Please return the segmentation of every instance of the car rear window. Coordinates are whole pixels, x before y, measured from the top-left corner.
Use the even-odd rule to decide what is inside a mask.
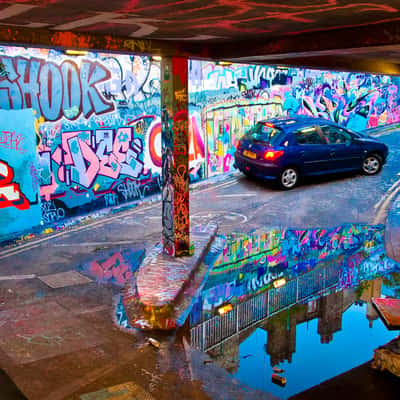
[[[268,123],[258,122],[250,131],[246,133],[245,137],[251,139],[254,141],[266,143],[271,145],[278,144],[284,136],[284,132],[280,129]]]

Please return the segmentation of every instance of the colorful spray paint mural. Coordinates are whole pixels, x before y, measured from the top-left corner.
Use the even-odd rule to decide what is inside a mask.
[[[36,118],[37,136],[33,133],[37,170],[35,189],[40,200],[41,220],[31,219],[37,224],[61,223],[68,217],[137,200],[161,190],[162,159],[160,85],[160,64],[149,57],[100,53],[90,53],[81,57],[71,57],[58,50],[0,46],[0,110],[34,109]],[[237,140],[258,119],[281,115],[308,114],[332,119],[353,129],[359,130],[400,121],[399,78],[373,75],[237,64],[225,67],[212,63],[189,60],[189,85],[189,177],[191,182],[233,170],[233,156]],[[19,151],[7,152],[3,161],[9,164],[20,163]],[[8,224],[1,237],[27,227],[22,225],[11,228]]]
[[[0,110],[33,109],[36,115],[37,136],[32,132],[30,139],[35,141],[30,154],[37,164],[36,191],[41,200],[41,217],[34,222],[45,224],[61,221],[66,217],[99,208],[113,206],[127,201],[140,199],[160,189],[161,156],[158,144],[161,130],[159,84],[159,66],[147,57],[91,53],[83,57],[69,57],[59,51],[53,50],[0,47],[0,60],[3,66],[0,82]],[[9,163],[18,162],[19,154],[8,153],[4,159]]]
[[[351,129],[360,131],[382,125],[400,122],[400,108],[399,77],[356,73],[323,71],[307,69],[234,64],[225,67],[207,62],[191,62],[191,75],[189,80],[190,102],[192,119],[196,119],[196,126],[201,128],[201,136],[205,138],[206,160],[205,176],[211,176],[232,170],[234,152],[238,140],[257,120],[280,116],[302,114],[330,119]]]
[[[188,141],[189,137],[188,120],[188,89],[187,85],[188,77],[188,63],[186,59],[178,57],[163,58],[162,65],[162,91],[161,102],[163,111],[162,118],[163,130],[162,145],[163,185],[162,190],[163,194],[162,215],[163,237],[163,248],[166,253],[173,256],[189,255],[190,240],[189,235],[189,172]]]
[[[39,188],[38,169],[36,154],[36,139],[33,110],[29,109],[24,110],[16,110],[9,112],[0,109],[0,119],[1,123],[0,132],[0,236],[9,233],[31,228],[41,222],[41,215],[40,200],[38,192]]]

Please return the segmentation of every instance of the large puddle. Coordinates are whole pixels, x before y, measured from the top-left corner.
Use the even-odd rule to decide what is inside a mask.
[[[385,256],[382,226],[370,226],[349,224],[331,229],[257,231],[247,235],[235,234],[217,241],[214,250],[221,253],[201,291],[196,298],[190,316],[190,340],[192,346],[208,353],[216,363],[225,369],[240,382],[254,388],[269,392],[284,399],[347,371],[372,359],[374,349],[386,343],[398,335],[398,331],[388,331],[378,316],[371,302],[373,297],[398,297],[400,293],[400,266]],[[274,367],[284,371],[278,374],[286,379],[286,386],[281,386],[271,381]]]

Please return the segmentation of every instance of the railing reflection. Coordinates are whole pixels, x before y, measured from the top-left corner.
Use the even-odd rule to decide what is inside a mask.
[[[190,329],[190,339],[192,347],[205,351],[210,351],[229,340],[239,337],[245,331],[261,327],[269,332],[269,339],[267,343],[276,345],[273,335],[275,330],[279,330],[274,323],[274,316],[286,309],[292,308],[298,304],[300,308],[308,307],[307,312],[301,311],[300,321],[291,321],[291,334],[295,334],[295,325],[303,320],[309,320],[319,316],[318,331],[322,343],[330,343],[333,333],[341,329],[341,318],[344,311],[356,301],[368,303],[366,316],[372,326],[372,321],[377,315],[372,315],[370,302],[371,298],[380,296],[382,279],[378,277],[398,270],[399,266],[393,262],[389,262],[377,253],[353,269],[352,284],[349,284],[347,267],[337,263],[331,262],[315,269],[288,282],[284,286],[268,290],[235,305],[231,311],[225,314],[215,316],[195,326]],[[377,268],[378,262],[371,264],[370,259],[380,259],[380,264]],[[275,363],[271,353],[276,353],[275,349],[270,349],[271,363]],[[282,331],[278,334],[282,337]],[[307,306],[303,303],[309,302]]]
[[[253,326],[285,309],[316,295],[321,295],[328,292],[339,284],[340,278],[340,269],[337,265],[330,263],[326,267],[313,270],[288,282],[285,286],[271,289],[236,305],[233,310],[225,314],[216,316],[190,329],[191,346],[205,352],[211,350],[233,336]]]
[[[400,265],[386,257],[383,244],[383,227],[350,224],[329,229],[311,229],[302,231],[290,229],[253,232],[252,235],[232,235],[220,250],[220,255],[210,272],[208,279],[195,301],[189,318],[190,332],[190,340],[193,347],[205,351],[212,350],[229,339],[236,337],[244,331],[257,325],[271,325],[264,321],[284,310],[300,303],[309,302],[313,297],[330,295],[331,299],[335,298],[335,293],[348,288],[354,288],[361,284],[389,272],[399,269]],[[318,302],[318,307],[326,301],[332,311],[330,317],[328,308],[324,311],[327,315],[321,318],[336,328],[340,325],[337,306],[326,299]],[[317,328],[323,343],[330,342],[333,329],[326,329],[322,325]],[[225,314],[215,316],[214,312],[226,303],[233,309]],[[273,283],[279,280],[287,282],[284,286],[271,288]]]

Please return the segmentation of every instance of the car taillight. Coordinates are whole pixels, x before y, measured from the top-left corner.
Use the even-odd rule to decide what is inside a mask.
[[[241,146],[242,139],[238,140],[238,142],[236,144],[236,149],[240,148]]]
[[[271,160],[271,161],[275,160],[280,157],[284,154],[284,151],[282,150],[268,150],[264,155],[264,159],[267,160]]]

